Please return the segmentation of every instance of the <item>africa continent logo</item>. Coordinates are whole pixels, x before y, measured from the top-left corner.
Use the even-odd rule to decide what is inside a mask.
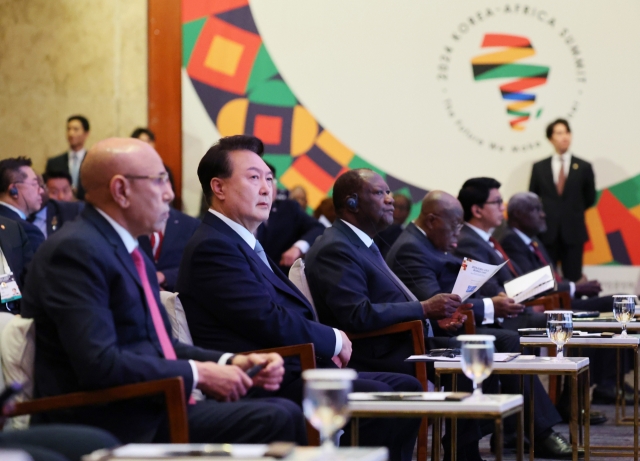
[[[526,127],[525,123],[533,116],[534,111],[537,119],[542,112],[542,108],[535,111],[536,93],[525,92],[546,83],[550,67],[539,65],[515,63],[517,61],[536,55],[535,51],[529,39],[520,36],[490,33],[485,35],[482,44],[482,48],[501,47],[505,49],[474,57],[471,62],[475,81],[481,81],[493,79],[516,79],[499,86],[503,98],[507,103],[507,114],[512,117],[509,122],[512,130],[523,131]]]

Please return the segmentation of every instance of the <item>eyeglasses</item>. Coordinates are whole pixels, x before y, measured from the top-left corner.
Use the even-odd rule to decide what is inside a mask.
[[[444,218],[434,213],[432,213],[432,215],[442,220],[447,226],[449,230],[456,233],[460,232],[463,227],[464,223],[459,223],[452,226],[450,222],[449,222]]]
[[[16,184],[25,184],[32,187],[43,187],[41,183],[40,185],[40,182],[36,180],[31,180],[33,181],[17,181],[13,183]]]
[[[169,177],[168,173],[164,172],[157,175],[124,175],[125,178],[134,180],[137,179],[145,179],[150,180],[156,185],[160,186],[165,184],[169,181]]]
[[[488,201],[484,203],[485,205],[489,204],[490,205],[495,204],[499,206],[501,206],[504,202],[502,198],[500,198],[492,201]]]

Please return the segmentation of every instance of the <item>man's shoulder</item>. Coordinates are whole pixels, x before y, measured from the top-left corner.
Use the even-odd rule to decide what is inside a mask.
[[[0,217],[0,236],[6,236],[12,238],[20,235],[21,228],[18,222],[14,220],[1,216]]]
[[[572,154],[571,161],[572,163],[576,163],[581,166],[587,166],[591,167],[591,163],[583,159]]]
[[[177,226],[191,229],[195,230],[200,226],[201,222],[200,220],[178,210],[171,208],[169,217],[168,222]]]
[[[49,172],[54,171],[58,171],[68,169],[68,152],[63,152],[55,156],[48,158],[45,170]]]
[[[548,156],[550,157],[546,157],[536,162],[534,162],[533,167],[535,169],[550,165],[551,163],[552,156]]]

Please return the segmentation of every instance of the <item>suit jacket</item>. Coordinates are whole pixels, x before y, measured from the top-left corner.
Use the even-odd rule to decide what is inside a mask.
[[[521,237],[515,233],[511,227],[507,227],[501,239],[501,245],[510,258],[512,262],[514,262],[526,273],[530,272],[543,267],[543,263],[538,259],[529,246],[525,244]],[[538,242],[538,248],[542,253],[546,261],[552,265],[552,261],[543,243],[534,236],[532,240]],[[570,283],[567,281],[563,281],[558,284],[558,291],[570,291]]]
[[[45,173],[60,172],[66,173],[70,173],[69,168],[69,156],[68,152],[64,152],[56,156],[48,159],[46,164]],[[78,180],[78,187],[76,193],[76,198],[79,200],[84,200],[85,191],[79,178]],[[86,159],[86,153],[85,156]]]
[[[422,306],[419,302],[410,300],[370,249],[366,247],[359,237],[341,220],[337,218],[332,227],[326,229],[309,251],[306,258],[306,275],[316,308],[321,322],[351,333],[364,333],[406,321],[424,319]],[[391,371],[411,374],[414,368],[403,360],[413,353],[409,334],[397,334],[353,341],[351,365],[360,371]]]
[[[156,271],[163,273],[166,279],[162,287],[169,291],[175,291],[180,263],[187,243],[200,224],[200,220],[192,217],[172,208],[167,222],[161,246],[159,259],[155,263]],[[151,244],[149,236],[140,236],[138,239],[140,247],[147,255],[151,261],[154,261]]]
[[[546,214],[547,231],[541,235],[541,240],[548,245],[552,244],[559,239],[564,243],[581,245],[588,240],[588,236],[584,216],[585,211],[595,203],[596,194],[594,173],[591,164],[572,155],[571,163],[562,196],[558,194],[553,178],[551,163],[551,157],[540,161],[533,165],[529,189],[540,197]]]
[[[283,253],[299,240],[303,240],[312,245],[317,237],[321,235],[325,227],[314,218],[303,211],[296,201],[288,200],[276,200],[273,202],[269,218],[266,224],[261,224],[257,231],[257,237],[269,258],[270,258],[278,264]]]
[[[46,221],[47,223],[47,236],[51,236],[55,232],[59,230],[64,224],[73,220],[77,217],[84,208],[85,202],[80,201],[72,202],[67,202],[50,199],[47,203]]]
[[[458,240],[457,247],[454,254],[462,258],[465,257],[485,263],[495,265],[502,264],[504,261],[497,253],[493,247],[472,229],[465,224],[460,233]],[[481,296],[491,297],[495,296],[500,292],[504,292],[504,283],[513,279],[513,276],[506,264],[491,279],[486,282],[480,290]],[[517,273],[521,275],[524,273],[515,261],[511,261]]]
[[[435,248],[433,244],[415,224],[410,223],[388,252],[386,259],[388,265],[413,293],[419,300],[425,300],[441,293],[451,293],[459,272],[461,264],[461,258],[441,251]],[[484,319],[484,304],[481,298],[472,298],[467,301],[473,304],[474,316],[477,324],[481,325]],[[450,335],[439,329],[436,322],[432,322],[436,335]]]
[[[18,285],[19,289],[23,292],[24,283],[24,279],[27,267],[33,257],[33,253],[27,236],[23,228],[15,221],[4,218],[0,218],[0,249],[4,255]],[[7,311],[13,313],[19,313],[21,301],[14,301],[8,304],[0,302],[0,311]]]
[[[381,253],[385,258],[388,253],[390,249],[398,238],[402,234],[403,230],[402,226],[398,224],[392,224],[386,229],[378,233],[374,238],[376,244],[380,250]]]
[[[13,210],[3,205],[0,205],[0,216],[17,222],[24,230],[28,238],[33,253],[35,253],[39,247],[44,241],[45,237],[38,227],[26,220],[22,219],[20,215]]]
[[[21,315],[35,320],[36,344],[34,388],[35,396],[50,396],[179,376],[183,377],[187,398],[193,386],[192,369],[187,359],[217,361],[222,354],[172,341],[178,360],[165,360],[152,320],[141,282],[132,259],[122,240],[110,224],[92,206],[87,205],[78,219],[66,225],[45,242],[35,256],[25,284],[38,288],[25,291]],[[123,402],[97,408],[65,410],[45,415],[45,421],[81,423],[101,427],[111,432],[124,442],[151,441],[164,417],[163,406],[156,398]],[[153,263],[143,256],[149,281],[158,305],[161,306]],[[166,312],[161,308],[164,324],[170,336],[171,330]]]
[[[313,309],[305,297],[270,259],[271,271],[257,254],[233,229],[212,213],[207,213],[199,227],[186,246],[180,267],[177,287],[186,315],[192,337],[196,345],[237,352],[312,342],[319,357],[328,363],[335,352],[336,338],[333,329],[314,320]]]

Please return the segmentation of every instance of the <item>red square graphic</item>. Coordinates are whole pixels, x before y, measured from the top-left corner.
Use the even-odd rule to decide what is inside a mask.
[[[254,123],[254,136],[258,137],[264,144],[277,145],[281,144],[282,126],[283,121],[281,117],[262,115],[256,115]]]

